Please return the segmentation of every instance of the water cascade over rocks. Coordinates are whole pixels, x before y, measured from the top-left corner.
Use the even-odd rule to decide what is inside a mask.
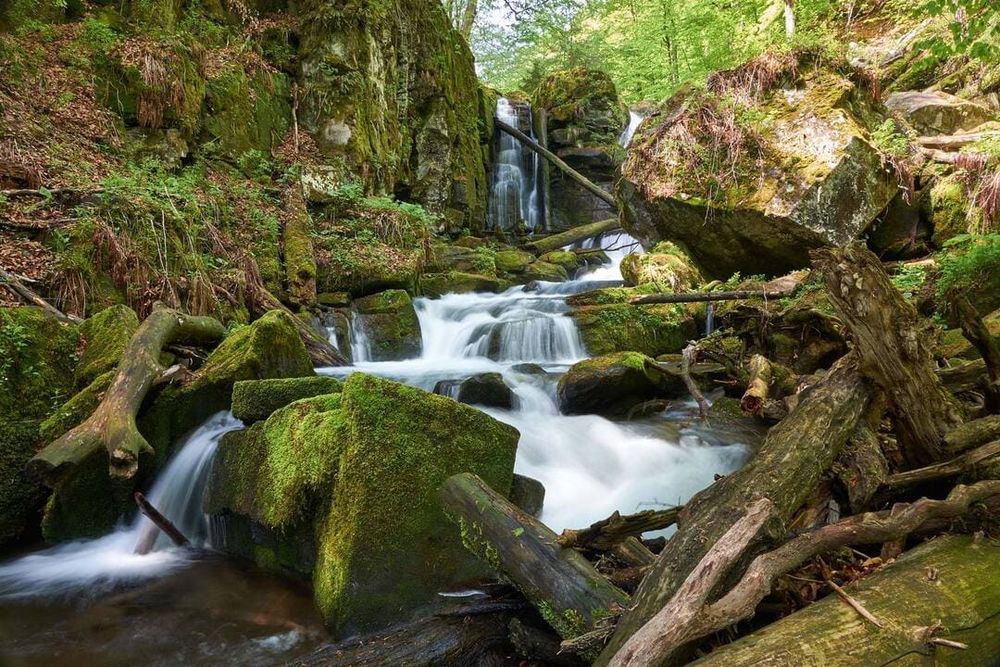
[[[534,231],[541,221],[540,182],[542,172],[537,154],[531,153],[526,154],[526,150],[514,137],[499,131],[499,144],[493,169],[492,186],[489,200],[488,223],[491,229],[509,230],[522,226]],[[505,98],[498,98],[495,118],[507,124],[520,129],[534,138],[530,105],[522,102],[512,102]]]
[[[629,122],[627,126],[620,135],[618,142],[621,147],[627,148],[640,124],[645,117],[637,112],[630,110],[629,113]]]

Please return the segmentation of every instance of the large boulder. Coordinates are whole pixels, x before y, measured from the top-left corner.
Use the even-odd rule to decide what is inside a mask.
[[[510,287],[511,283],[505,279],[480,274],[453,271],[446,273],[439,273],[425,274],[420,277],[419,284],[420,290],[423,295],[431,297],[437,297],[450,293],[491,292],[502,292]]]
[[[591,358],[574,364],[559,381],[557,388],[557,396],[560,409],[564,414],[582,414],[595,413],[610,414],[622,412],[635,404],[654,397],[662,392],[671,381],[670,377],[659,367],[653,359],[637,352],[621,352]]]
[[[443,380],[438,382],[434,389],[434,393],[448,396],[462,403],[507,409],[513,408],[514,402],[514,396],[511,390],[504,381],[501,373],[489,372],[477,374],[463,380]]]
[[[301,399],[326,394],[340,393],[341,383],[338,379],[326,376],[304,376],[306,377],[276,378],[237,381],[233,386],[231,410],[234,416],[246,424],[262,421],[279,409]]]
[[[860,235],[886,206],[897,191],[896,181],[883,167],[880,155],[869,139],[869,132],[881,118],[878,101],[847,68],[819,64],[821,59],[793,55],[768,66],[769,60],[753,61],[735,71],[718,73],[712,77],[710,93],[682,89],[662,107],[657,117],[642,124],[629,149],[615,193],[624,211],[623,226],[649,248],[661,240],[671,240],[683,247],[710,278],[727,278],[734,273],[777,275],[809,264],[809,250],[828,244],[845,244]],[[741,83],[755,67],[772,67],[774,85],[749,88]]]
[[[341,393],[300,400],[276,411],[268,419],[224,440],[212,471],[206,498],[206,511],[225,518],[225,549],[268,568],[312,577],[316,601],[328,624],[341,633],[372,629],[406,618],[415,606],[431,601],[439,590],[481,570],[462,548],[460,535],[450,527],[437,502],[437,487],[453,473],[470,471],[484,478],[490,486],[505,494],[510,492],[518,431],[466,405],[385,379],[354,373],[344,382]]]
[[[636,286],[652,283],[662,290],[668,290],[676,292],[690,290],[702,280],[700,273],[685,253],[673,243],[665,241],[659,243],[648,252],[633,253],[623,258],[620,266],[625,285]]]
[[[995,114],[989,107],[940,91],[904,91],[891,93],[886,99],[886,108],[901,114],[920,135],[947,135],[961,133],[974,129],[980,125],[996,118]]]
[[[81,324],[79,329],[83,350],[74,374],[78,386],[82,387],[90,384],[95,378],[116,368],[125,349],[132,336],[138,328],[139,322],[137,315],[132,309],[124,305],[115,305],[98,312],[87,319]]]
[[[422,349],[422,340],[419,322],[411,298],[408,293],[402,290],[389,290],[359,299],[354,302],[355,317],[360,319],[360,325],[368,337],[370,346],[371,361],[380,361],[405,359],[419,356]]]
[[[574,308],[571,314],[577,325],[582,339],[588,352],[593,355],[599,355],[625,351],[636,351],[651,356],[679,352],[689,340],[696,337],[698,332],[695,320],[688,308],[681,304],[637,305],[613,301],[620,296],[627,299],[627,292],[612,288],[597,295],[589,295],[603,302],[598,305],[575,305],[588,303],[588,299],[571,299]]]

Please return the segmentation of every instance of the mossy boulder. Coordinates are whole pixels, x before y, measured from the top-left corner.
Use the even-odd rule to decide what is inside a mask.
[[[421,293],[427,296],[436,297],[451,293],[490,292],[502,292],[510,287],[511,283],[507,280],[484,275],[453,271],[447,273],[425,274],[420,277],[419,285]]]
[[[526,281],[563,282],[569,279],[568,271],[561,265],[538,260],[531,263],[519,277],[520,280]]]
[[[24,534],[37,531],[39,510],[47,494],[39,483],[25,475],[25,464],[36,453],[40,423],[72,394],[78,336],[77,327],[63,324],[34,307],[0,308],[0,406],[0,548]]]
[[[545,253],[539,257],[539,261],[560,266],[571,276],[581,265],[583,262],[579,254],[569,251],[558,250]]]
[[[265,420],[275,411],[295,401],[316,396],[340,392],[341,382],[335,378],[326,376],[277,378],[237,381],[233,387],[231,409],[235,417],[247,424]]]
[[[661,290],[678,292],[690,290],[702,281],[702,276],[685,252],[669,241],[662,241],[648,252],[628,254],[621,262],[621,272],[627,286],[635,286],[653,283]]]
[[[803,53],[788,62],[776,78],[780,85],[758,91],[753,103],[722,100],[713,92],[738,87],[742,70],[761,65],[754,60],[738,70],[714,75],[710,93],[682,89],[660,109],[659,122],[644,122],[630,146],[615,193],[623,211],[623,226],[647,248],[667,239],[681,246],[709,278],[726,278],[734,273],[776,275],[809,265],[809,251],[826,244],[844,245],[861,235],[897,192],[897,184],[882,166],[880,154],[868,137],[882,117],[878,101],[845,63],[837,64]],[[717,155],[712,161],[703,160],[704,154]]]
[[[579,67],[551,74],[539,87],[534,96],[534,108],[543,109],[547,112],[550,145],[557,153],[562,149],[585,147],[602,147],[615,146],[619,135],[628,122],[628,112],[620,101],[614,81],[605,72]]]
[[[595,355],[626,351],[635,351],[651,356],[679,352],[689,340],[697,336],[697,325],[686,307],[680,304],[645,305],[641,306],[623,303],[606,305],[577,307],[572,313],[580,332],[581,337],[589,353]]]
[[[90,317],[81,324],[79,330],[83,351],[75,371],[75,378],[78,386],[85,387],[94,381],[99,376],[116,368],[127,345],[139,325],[138,317],[132,309],[124,305],[115,305],[98,312]]]
[[[922,199],[924,214],[930,220],[933,232],[933,243],[940,248],[951,238],[966,233],[971,229],[980,227],[982,212],[973,207],[965,185],[957,175],[953,174],[936,179],[927,196]]]
[[[288,288],[288,295],[291,302],[304,307],[314,306],[317,301],[317,269],[314,249],[310,233],[310,218],[300,188],[291,187],[285,197],[284,222],[282,236],[282,243],[285,268],[285,277]]]
[[[505,249],[497,252],[495,258],[496,269],[501,272],[513,274],[522,274],[526,272],[528,268],[535,260],[535,256],[528,252],[514,249]]]
[[[891,93],[886,99],[886,107],[902,116],[920,135],[949,135],[970,131],[982,124],[996,118],[994,112],[984,105],[940,91],[921,91],[911,90]]]
[[[360,325],[368,337],[370,343],[371,361],[397,360],[420,356],[422,349],[422,342],[419,322],[410,295],[404,290],[388,290],[383,292],[354,300],[355,317],[360,319]]]
[[[557,388],[557,397],[560,410],[565,414],[587,414],[591,413],[608,414],[619,413],[636,403],[652,398],[659,394],[668,378],[652,358],[637,352],[619,352],[595,357],[576,363],[560,378]]]
[[[471,273],[480,272],[489,273],[496,270],[489,260],[490,267],[485,266],[484,256],[475,249],[446,243],[437,243],[432,246],[430,258],[426,266],[427,272],[438,273],[446,273],[452,271],[467,272]]]
[[[291,124],[291,83],[287,75],[272,69],[259,68],[249,74],[241,64],[233,63],[206,80],[204,112],[204,143],[212,143],[225,155],[237,160],[251,151],[267,153],[279,142]]]

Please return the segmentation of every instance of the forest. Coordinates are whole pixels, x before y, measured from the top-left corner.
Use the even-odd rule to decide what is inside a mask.
[[[0,665],[373,667],[1000,666],[1000,373],[1000,8],[991,0],[0,0]]]

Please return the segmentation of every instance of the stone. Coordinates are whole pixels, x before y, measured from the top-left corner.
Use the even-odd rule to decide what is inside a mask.
[[[958,97],[942,91],[901,91],[891,93],[886,99],[885,104],[888,109],[901,114],[918,133],[925,136],[957,134],[970,131],[984,123],[996,119],[995,113],[987,106]]]
[[[628,254],[621,262],[621,271],[626,286],[636,286],[653,283],[662,291],[682,292],[691,290],[702,281],[702,276],[685,252],[669,241],[659,242],[650,252]]]
[[[635,351],[651,356],[680,352],[690,339],[697,338],[698,330],[694,318],[683,304],[633,305],[626,303],[612,303],[605,305],[575,307],[571,315],[576,322],[587,351],[594,356],[616,352]]]
[[[245,380],[236,382],[233,387],[232,398],[232,409],[233,415],[247,425],[267,419],[273,412],[293,402],[306,398],[327,394],[340,393],[341,382],[335,378],[326,376],[307,376],[291,378],[272,378],[257,380]]]
[[[570,251],[559,250],[546,253],[540,256],[539,261],[560,266],[571,276],[580,266],[583,261],[578,254]]]
[[[500,373],[480,373],[461,381],[458,387],[456,400],[462,403],[507,409],[511,409],[514,404],[514,397],[512,391],[505,383]]]
[[[498,271],[515,274],[522,274],[526,272],[529,266],[535,261],[535,256],[528,252],[514,249],[508,249],[496,252],[495,264]]]
[[[541,482],[533,478],[514,473],[510,498],[511,502],[520,509],[530,515],[536,517],[540,514],[544,504],[545,488]]]
[[[422,342],[419,322],[410,296],[405,290],[389,290],[354,300],[355,317],[360,319],[360,325],[370,341],[371,361],[398,360],[419,356],[422,350]]]
[[[80,326],[79,332],[84,346],[83,352],[74,374],[77,386],[82,387],[89,385],[97,377],[116,368],[126,347],[139,325],[138,317],[132,309],[124,305],[115,305],[100,311],[85,320]]]
[[[491,292],[503,292],[512,285],[508,280],[477,274],[454,272],[421,275],[419,283],[421,293],[426,296],[437,297],[450,293]]]
[[[569,279],[567,271],[563,266],[538,260],[530,264],[520,277],[522,280],[529,281],[558,282],[563,282]]]
[[[656,397],[662,390],[668,378],[652,358],[637,352],[620,352],[595,357],[576,363],[560,378],[557,388],[557,397],[560,410],[565,414],[609,414],[620,413],[637,403]]]

